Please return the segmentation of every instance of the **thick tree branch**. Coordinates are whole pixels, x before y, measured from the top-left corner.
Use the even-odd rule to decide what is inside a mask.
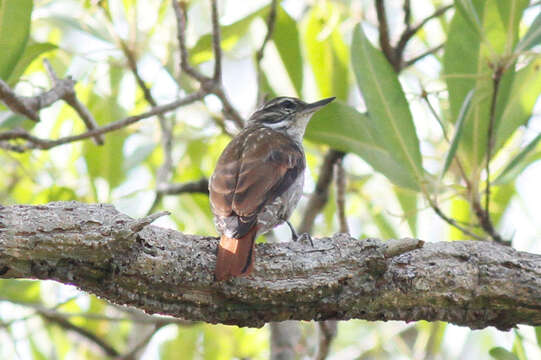
[[[50,279],[73,285],[116,303],[133,305],[152,313],[170,314],[181,318],[247,326],[261,326],[268,321],[346,319],[358,318],[370,320],[441,320],[476,328],[491,326],[507,329],[518,324],[541,325],[541,256],[522,252],[495,243],[474,241],[429,243],[418,249],[422,242],[414,239],[393,240],[387,242],[371,239],[361,241],[344,234],[315,240],[315,246],[297,243],[258,244],[255,271],[249,278],[236,278],[226,282],[214,282],[213,275],[217,239],[185,234],[149,225],[135,234],[132,229],[138,221],[117,212],[111,205],[91,205],[74,202],[58,202],[39,206],[18,205],[0,208],[0,277]]]

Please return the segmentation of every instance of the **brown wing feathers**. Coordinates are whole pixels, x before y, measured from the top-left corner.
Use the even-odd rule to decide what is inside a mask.
[[[224,224],[224,228],[220,243],[215,274],[217,280],[227,279],[231,276],[247,274],[251,271],[253,259],[253,245],[256,234],[257,214],[265,204],[283,193],[294,181],[304,168],[304,155],[297,145],[285,136],[270,129],[261,127],[253,129],[247,129],[234,138],[221,155],[210,183],[210,199],[213,212]]]

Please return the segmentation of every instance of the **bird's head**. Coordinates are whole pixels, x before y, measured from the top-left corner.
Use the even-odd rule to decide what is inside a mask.
[[[291,97],[277,97],[267,102],[258,109],[248,120],[248,126],[261,125],[282,133],[286,134],[298,142],[302,141],[303,136],[307,125],[311,117],[315,112],[335,99],[334,97],[323,99],[313,103],[307,103],[299,99]]]

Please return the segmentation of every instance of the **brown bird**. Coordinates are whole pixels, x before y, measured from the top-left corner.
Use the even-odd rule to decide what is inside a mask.
[[[216,281],[224,280],[234,276],[248,275],[253,268],[254,254],[254,240],[259,235],[265,233],[285,221],[291,227],[293,240],[298,239],[295,230],[287,220],[296,206],[301,196],[304,182],[305,158],[302,141],[308,121],[315,112],[332,101],[334,97],[321,100],[314,103],[306,103],[299,99],[288,97],[278,97],[266,103],[249,118],[244,129],[232,139],[221,155],[209,183],[210,202],[215,218],[215,225],[221,235],[215,271]]]

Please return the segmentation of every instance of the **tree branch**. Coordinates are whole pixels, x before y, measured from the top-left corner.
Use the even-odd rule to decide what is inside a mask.
[[[440,320],[476,328],[491,326],[506,330],[518,324],[541,325],[541,256],[522,252],[495,243],[472,241],[429,243],[420,248],[422,241],[411,239],[394,240],[383,242],[374,239],[360,240],[341,234],[315,240],[315,246],[297,243],[257,244],[254,274],[247,278],[236,278],[226,282],[215,282],[213,276],[217,239],[184,234],[150,225],[135,234],[131,229],[137,221],[116,211],[111,205],[92,205],[75,202],[57,202],[38,206],[17,205],[0,208],[0,277],[50,279],[73,285],[116,303],[136,306],[148,312],[167,314],[186,319],[246,326],[261,326],[268,321],[345,319],[390,320]]]

